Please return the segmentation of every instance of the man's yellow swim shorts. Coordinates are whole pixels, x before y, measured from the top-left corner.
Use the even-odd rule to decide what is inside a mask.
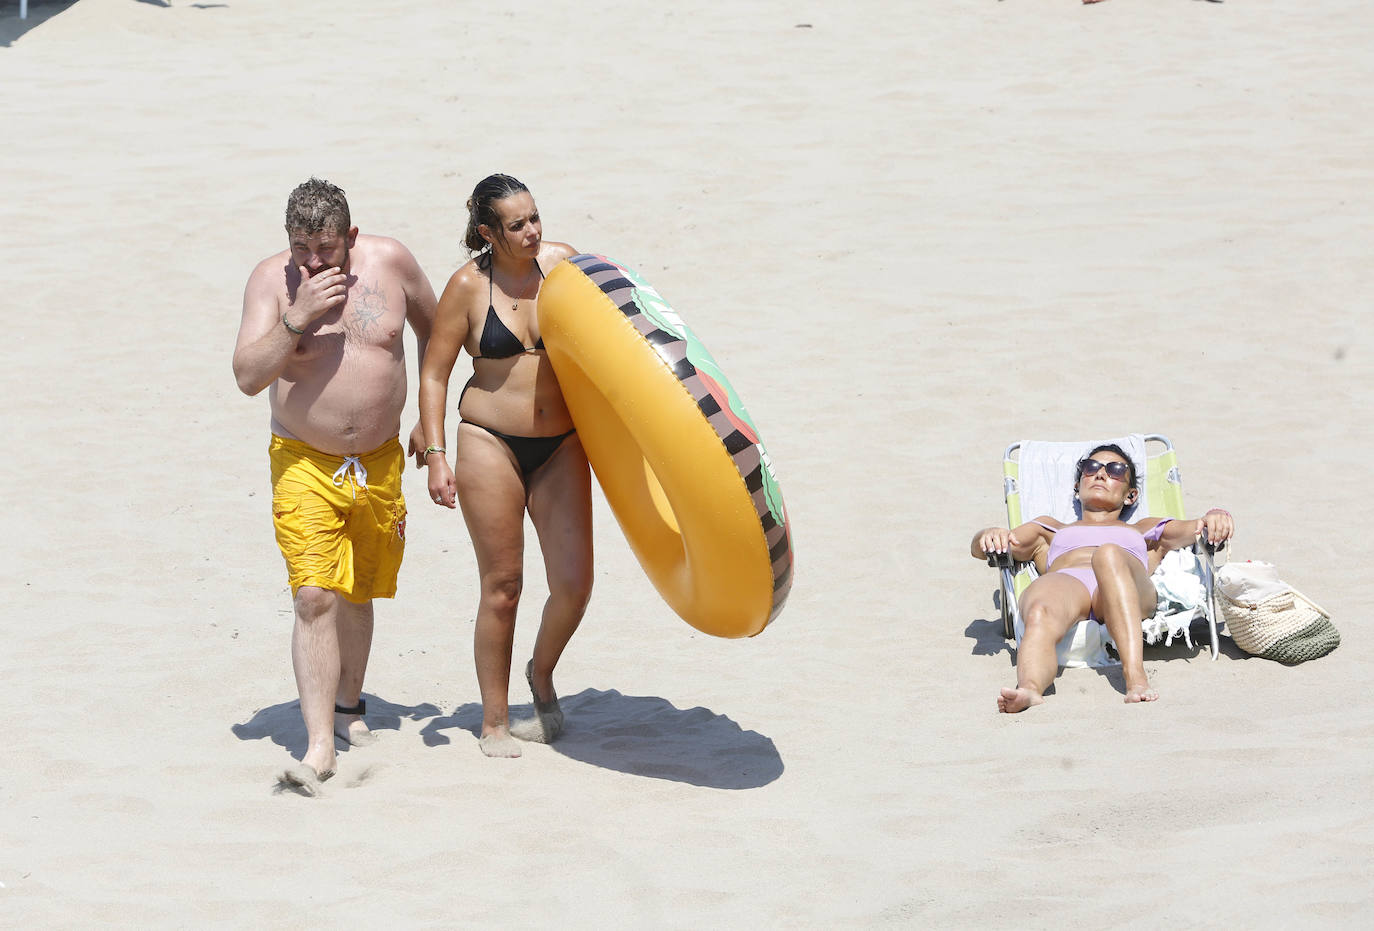
[[[274,524],[277,542],[286,561],[293,597],[302,585],[337,591],[350,602],[363,603],[373,598],[393,598],[404,549],[406,509],[400,485],[405,456],[396,438],[368,453],[343,457],[320,452],[300,441],[273,435],[269,449],[272,476]]]

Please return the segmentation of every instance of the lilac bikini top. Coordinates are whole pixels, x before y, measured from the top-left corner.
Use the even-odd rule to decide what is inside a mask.
[[[1031,521],[1054,533],[1047,555],[1047,565],[1053,565],[1059,556],[1076,549],[1111,544],[1116,544],[1127,550],[1148,568],[1146,541],[1158,541],[1169,519],[1165,518],[1144,534],[1126,526],[1097,526],[1078,524],[1067,525],[1059,530],[1037,520]]]

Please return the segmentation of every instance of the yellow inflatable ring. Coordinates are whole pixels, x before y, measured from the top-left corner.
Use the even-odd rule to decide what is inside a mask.
[[[583,446],[609,504],[645,572],[669,606],[694,628],[721,637],[756,636],[781,610],[792,582],[792,550],[789,525],[770,459],[735,392],[710,355],[662,297],[635,272],[602,256],[580,254],[558,264],[546,277],[537,303],[540,332]]]

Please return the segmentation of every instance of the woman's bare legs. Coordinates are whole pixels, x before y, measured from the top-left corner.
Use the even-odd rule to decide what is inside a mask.
[[[593,581],[591,495],[589,466],[579,440],[574,435],[566,440],[552,458],[533,476],[529,496],[529,513],[540,540],[550,595],[544,607],[534,650],[534,679],[542,694],[564,649],[579,625],[589,599]]]
[[[551,675],[583,616],[591,592],[593,577],[590,470],[577,434],[566,439],[551,458],[531,477],[528,504],[529,513],[539,538],[545,564],[549,595],[545,604],[533,652],[532,684],[537,702],[547,703],[557,699]],[[561,713],[549,716],[537,715],[538,733],[519,733],[547,742],[555,737],[562,724]]]
[[[1083,583],[1068,575],[1048,573],[1031,583],[1022,595],[1020,609],[1024,625],[1024,633],[1017,650],[1017,687],[1002,689],[997,700],[998,711],[1014,713],[1043,702],[1043,693],[1053,681],[1058,669],[1056,645],[1072,625],[1087,617],[1090,611],[1089,594]]]
[[[509,681],[516,613],[523,582],[525,489],[512,455],[500,440],[472,424],[459,424],[455,446],[457,495],[474,549],[478,567],[481,591],[474,632],[474,658],[483,708],[480,747],[487,756],[518,757],[522,752],[509,732]]]
[[[1156,592],[1143,565],[1124,548],[1114,544],[1098,546],[1093,554],[1092,567],[1098,583],[1098,589],[1093,600],[1094,615],[1103,621],[1116,644],[1122,663],[1127,703],[1155,701],[1158,697],[1157,691],[1149,687],[1143,663],[1142,618],[1154,612]]]

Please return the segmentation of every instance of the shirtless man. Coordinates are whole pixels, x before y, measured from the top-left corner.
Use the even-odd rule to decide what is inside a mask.
[[[342,189],[314,177],[292,191],[285,209],[289,248],[258,263],[247,283],[232,367],[240,390],[251,396],[269,388],[272,436],[270,447],[275,535],[286,562],[294,601],[292,661],[309,742],[300,764],[287,767],[279,779],[306,795],[314,795],[336,769],[335,736],[355,746],[375,740],[363,720],[362,686],[373,634],[373,598],[392,597],[404,548],[406,510],[400,484],[405,458],[397,438],[407,391],[403,337],[408,320],[423,358],[437,305],[433,289],[412,254],[396,239],[358,234]],[[423,434],[418,423],[410,435],[409,450],[424,466]]]

